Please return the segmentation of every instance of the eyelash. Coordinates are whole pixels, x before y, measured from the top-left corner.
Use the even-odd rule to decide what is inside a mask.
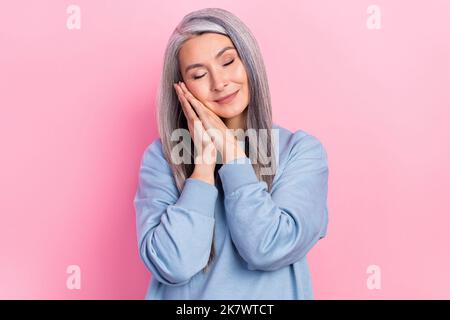
[[[206,74],[204,74],[200,76],[194,76],[193,79],[196,80],[201,78]],[[222,66],[227,66],[233,63],[235,59],[232,60],[224,65]]]

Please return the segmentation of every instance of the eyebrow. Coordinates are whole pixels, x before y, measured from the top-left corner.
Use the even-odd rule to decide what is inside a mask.
[[[234,49],[236,48],[232,46],[228,46],[223,48],[216,54],[216,59],[220,57],[224,52],[230,49]],[[186,67],[185,72],[186,73],[191,69],[200,67],[204,67],[204,65],[203,64],[195,63],[197,64],[192,64]]]

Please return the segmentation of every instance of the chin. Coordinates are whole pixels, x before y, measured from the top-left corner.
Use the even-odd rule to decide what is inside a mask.
[[[239,115],[243,112],[245,111],[246,107],[240,107],[242,106],[237,107],[232,105],[222,106],[218,105],[217,107],[216,105],[213,111],[217,114],[216,115],[222,118],[228,119],[233,118]]]

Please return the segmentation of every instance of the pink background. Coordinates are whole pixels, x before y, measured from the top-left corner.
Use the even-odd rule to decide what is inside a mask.
[[[161,69],[163,52],[170,33],[186,13],[205,7],[221,7],[234,13],[248,25],[258,40],[265,60],[273,99],[274,121],[291,130],[302,129],[318,137],[325,144],[329,157],[329,233],[309,254],[316,299],[450,298],[450,206],[449,202],[450,178],[450,2],[446,0],[416,1],[250,1],[75,1],[81,7],[81,30],[67,30],[66,25],[68,1],[5,1],[0,11],[0,136],[1,155],[0,180],[0,299],[143,299],[150,276],[138,256],[133,199],[137,184],[139,162],[145,147],[157,137],[154,99]],[[367,7],[375,3],[381,8],[381,30],[370,30],[366,27]],[[68,290],[66,267],[73,264],[81,267],[81,290]],[[366,268],[377,264],[381,269],[381,290],[368,290]]]

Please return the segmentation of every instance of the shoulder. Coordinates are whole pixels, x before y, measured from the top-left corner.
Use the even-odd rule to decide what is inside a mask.
[[[155,138],[145,149],[142,156],[139,172],[139,185],[136,197],[135,199],[144,198],[154,196],[158,192],[163,192],[168,197],[173,200],[179,195],[171,168],[163,153],[162,143],[160,138]]]
[[[151,142],[145,149],[142,158],[141,164],[145,166],[150,166],[158,168],[161,170],[170,170],[169,165],[164,155],[161,138],[158,137]]]
[[[292,131],[274,123],[273,127],[278,129],[280,152],[285,163],[290,162],[294,159],[314,159],[321,160],[327,165],[328,157],[325,147],[321,140],[315,135],[301,129],[299,129]]]
[[[319,138],[312,134],[303,130],[299,129],[291,135],[291,143],[292,147],[291,151],[293,157],[295,155],[301,157],[305,159],[327,159],[327,155],[325,147],[323,143],[319,139]]]
[[[322,177],[323,174],[328,175],[328,160],[327,153],[323,144],[316,136],[303,130],[297,130],[291,134],[289,145],[290,146],[286,164],[286,171],[294,172],[297,177],[302,174],[305,178],[311,174],[318,174]]]
[[[159,138],[154,139],[146,148],[144,152],[144,156],[148,156],[146,157],[153,156],[151,157],[157,156],[155,157],[162,156],[163,154],[162,149],[162,145],[161,138],[157,137]]]
[[[299,156],[303,158],[319,159],[323,158],[327,159],[327,155],[324,144],[314,135],[304,130],[299,129],[292,131],[274,123],[273,126],[274,128],[279,129],[279,141],[282,153],[288,154],[288,158]]]

